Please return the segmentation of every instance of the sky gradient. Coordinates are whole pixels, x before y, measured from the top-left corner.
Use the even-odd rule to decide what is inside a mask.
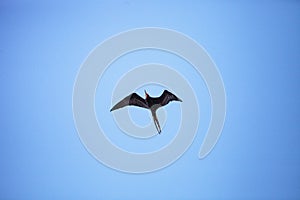
[[[221,2],[169,1],[162,3],[158,1],[145,2],[135,1],[87,1],[83,2],[63,1],[0,1],[1,44],[0,49],[0,87],[1,91],[0,150],[0,199],[111,199],[175,199],[179,198],[200,199],[300,199],[300,162],[299,91],[300,69],[299,55],[300,51],[300,3],[296,1],[270,1],[246,3],[231,2],[226,4]],[[188,35],[205,48],[218,67],[224,82],[227,98],[227,114],[224,128],[221,137],[212,152],[203,160],[198,160],[198,151],[204,137],[202,133],[207,125],[209,116],[203,117],[204,125],[199,127],[199,132],[192,145],[178,161],[168,167],[153,173],[134,175],[115,171],[101,164],[88,153],[79,139],[73,120],[72,105],[72,95],[74,82],[80,66],[93,48],[109,37],[123,31],[143,27],[159,27],[173,29]],[[146,51],[134,64],[161,59],[156,54],[149,57]],[[188,70],[186,74],[192,82],[203,84],[202,80],[195,77]],[[115,68],[111,68],[111,73],[120,73]],[[202,94],[197,94],[198,99],[201,103]],[[205,113],[209,114],[210,108],[204,108]],[[209,104],[209,100],[205,99],[203,105]],[[156,89],[152,88],[155,94],[160,92]],[[168,108],[172,114],[173,105]]]

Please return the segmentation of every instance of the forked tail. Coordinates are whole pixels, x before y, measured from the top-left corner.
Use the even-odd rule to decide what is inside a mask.
[[[156,111],[151,111],[152,113],[153,120],[156,128],[159,134],[161,133],[161,130],[159,122],[156,115]]]

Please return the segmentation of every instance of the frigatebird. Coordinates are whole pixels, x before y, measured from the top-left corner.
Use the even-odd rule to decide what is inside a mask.
[[[150,109],[153,119],[155,126],[159,134],[161,133],[161,130],[159,122],[156,115],[156,110],[161,107],[166,105],[171,101],[178,101],[182,102],[182,100],[167,90],[164,90],[160,97],[151,97],[144,89],[145,95],[145,99],[144,99],[137,94],[133,93],[126,97],[122,100],[112,107],[110,111],[113,111],[120,108],[127,106],[137,106],[143,108]]]

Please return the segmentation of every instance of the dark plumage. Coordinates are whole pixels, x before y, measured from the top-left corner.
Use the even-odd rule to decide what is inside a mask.
[[[177,97],[177,96],[166,90],[164,90],[164,91],[160,97],[150,97],[146,91],[145,92],[146,98],[144,99],[137,94],[133,93],[126,97],[115,105],[114,105],[110,111],[113,111],[120,108],[127,106],[136,106],[148,109],[152,110],[151,111],[152,115],[156,128],[159,134],[161,130],[156,114],[156,110],[161,107],[166,105],[171,101],[178,101],[182,102],[182,100]]]

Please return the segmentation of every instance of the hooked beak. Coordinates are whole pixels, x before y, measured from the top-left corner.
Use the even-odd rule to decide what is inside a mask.
[[[147,90],[144,90],[145,96],[147,99],[149,95],[148,94],[146,91]]]

